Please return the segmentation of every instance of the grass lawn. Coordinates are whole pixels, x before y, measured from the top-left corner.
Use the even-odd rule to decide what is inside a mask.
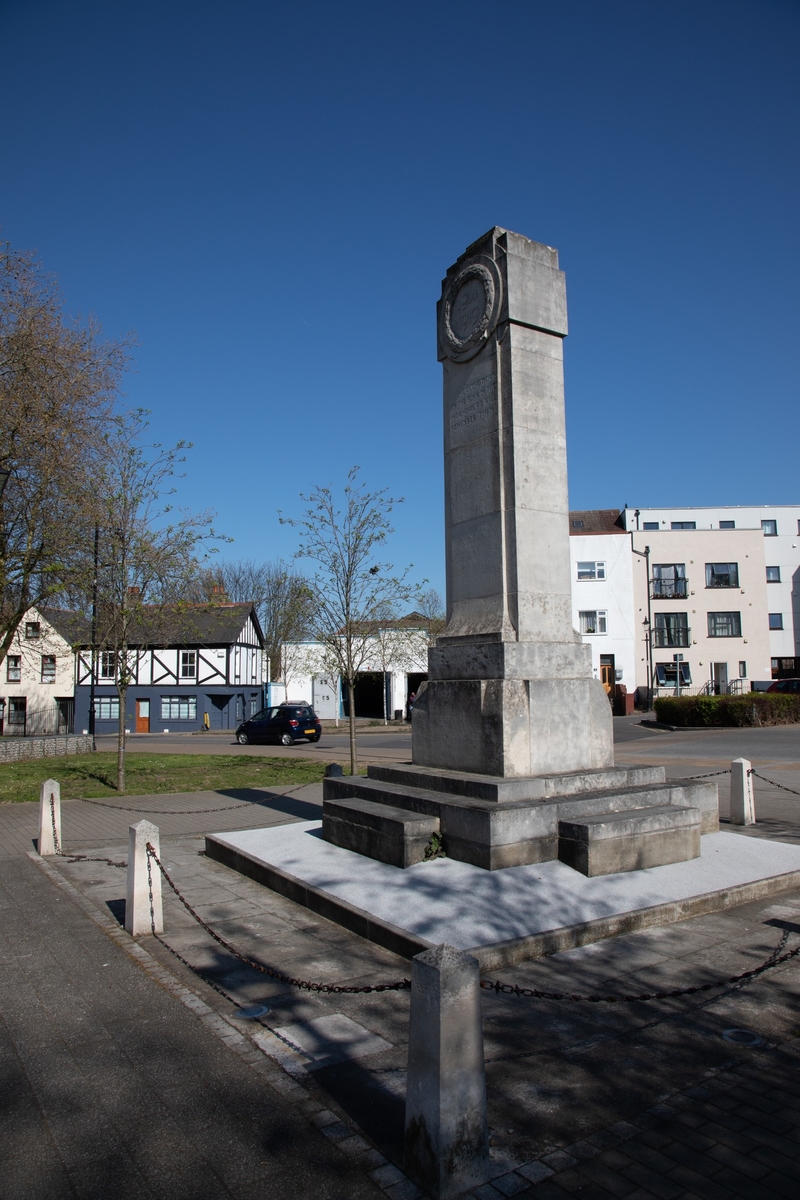
[[[126,795],[143,795],[206,790],[258,787],[268,788],[315,782],[323,778],[324,764],[297,759],[247,756],[151,754],[137,752],[126,756]],[[98,798],[118,796],[116,788],[116,752],[100,752],[0,764],[0,803],[38,801],[40,785],[46,778],[54,778],[61,784],[61,798]]]

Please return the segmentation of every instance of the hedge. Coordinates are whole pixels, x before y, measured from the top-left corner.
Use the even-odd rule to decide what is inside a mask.
[[[666,724],[680,726],[735,727],[776,725],[800,723],[800,694],[754,692],[748,694],[729,696],[714,696],[704,695],[681,697],[661,697],[655,700],[654,707],[658,721]]]

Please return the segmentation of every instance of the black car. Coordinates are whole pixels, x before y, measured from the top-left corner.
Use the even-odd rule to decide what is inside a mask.
[[[288,746],[299,740],[307,740],[314,743],[320,739],[322,728],[314,710],[306,705],[284,704],[276,707],[265,708],[243,723],[236,730],[236,739],[242,745],[261,742],[278,742],[283,745]]]

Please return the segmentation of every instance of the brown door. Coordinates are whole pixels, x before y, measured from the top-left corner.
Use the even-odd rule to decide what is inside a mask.
[[[615,683],[615,664],[613,655],[601,655],[600,675],[603,687],[610,699],[613,698]]]
[[[149,699],[136,701],[136,733],[150,733],[150,703]]]

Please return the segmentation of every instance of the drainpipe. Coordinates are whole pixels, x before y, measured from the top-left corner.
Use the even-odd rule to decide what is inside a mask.
[[[646,572],[647,606],[647,615],[646,619],[648,651],[648,687],[647,691],[648,711],[652,709],[653,697],[653,638],[650,583],[650,548],[648,544],[643,551],[637,551],[633,545],[633,537],[631,532],[631,547],[632,553],[645,558]],[[638,509],[636,513],[638,527]]]

